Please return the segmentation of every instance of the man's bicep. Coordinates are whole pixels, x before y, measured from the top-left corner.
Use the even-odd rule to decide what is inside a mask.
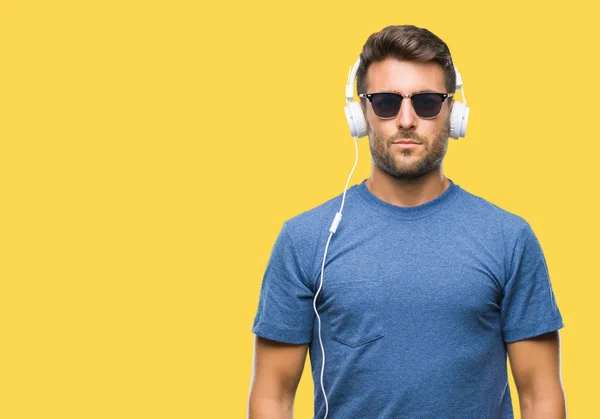
[[[255,344],[253,370],[253,392],[258,391],[264,397],[271,397],[283,402],[292,403],[298,385],[302,374],[305,363],[309,344],[294,344],[278,342],[255,335]]]
[[[554,331],[528,339],[507,344],[507,349],[512,372],[521,399],[527,397],[533,398],[535,395],[554,394],[562,387],[560,367],[560,340],[558,331]]]

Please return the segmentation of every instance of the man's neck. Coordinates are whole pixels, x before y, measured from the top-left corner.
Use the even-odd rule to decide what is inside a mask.
[[[444,176],[441,165],[439,170],[435,170],[418,179],[412,180],[398,180],[374,166],[370,178],[367,179],[366,185],[370,192],[378,198],[390,204],[403,207],[410,207],[424,204],[438,197],[450,186],[450,181]]]

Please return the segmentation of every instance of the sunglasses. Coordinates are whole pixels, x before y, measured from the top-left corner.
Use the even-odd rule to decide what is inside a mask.
[[[404,98],[410,98],[415,112],[420,118],[427,119],[435,118],[441,111],[443,102],[449,97],[453,96],[453,93],[441,93],[431,92],[417,93],[409,95],[402,95],[397,93],[387,92],[379,92],[381,93],[363,94],[358,94],[359,97],[368,99],[371,103],[372,108],[375,115],[382,119],[391,119],[396,117],[399,112],[401,107],[401,103]]]

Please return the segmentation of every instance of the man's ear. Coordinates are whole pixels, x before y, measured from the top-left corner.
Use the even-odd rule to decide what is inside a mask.
[[[363,114],[366,125],[367,131],[367,137],[371,129],[368,118],[367,117],[367,113],[366,104],[367,100],[363,98],[361,98],[359,103]]]
[[[367,137],[371,131],[371,127],[369,121],[366,116],[366,111],[362,112],[364,113],[365,122],[367,134]]]
[[[447,115],[447,121],[449,127],[451,123],[452,112],[453,106],[455,101],[453,100],[451,100],[448,105],[449,107],[449,111]],[[452,99],[454,98],[449,98]]]

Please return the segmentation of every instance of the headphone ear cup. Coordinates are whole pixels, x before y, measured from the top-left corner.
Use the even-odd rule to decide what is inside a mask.
[[[357,137],[359,138],[367,136],[368,132],[367,128],[367,124],[361,107],[359,102],[350,102],[344,109],[349,126],[352,137]]]
[[[457,139],[465,137],[469,113],[469,109],[464,103],[455,101],[452,106],[450,121],[450,138]]]

